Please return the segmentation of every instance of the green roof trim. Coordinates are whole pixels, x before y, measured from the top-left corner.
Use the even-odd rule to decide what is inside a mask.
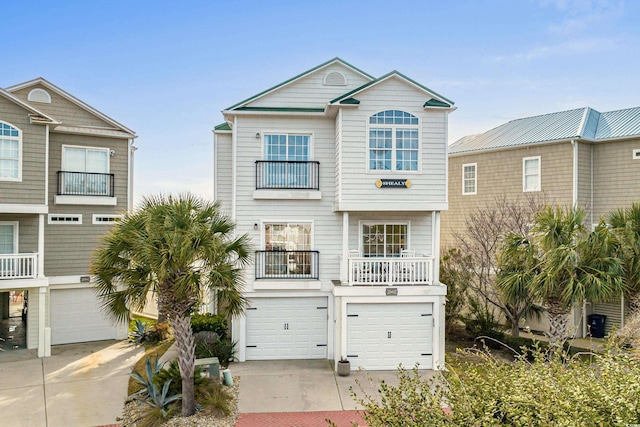
[[[305,108],[283,107],[241,107],[234,109],[237,111],[248,111],[271,112],[305,112],[322,113],[326,110],[323,108]]]
[[[340,104],[352,105],[356,105],[360,104],[360,101],[354,98],[348,98],[341,101],[340,100]]]
[[[339,58],[340,57],[335,57],[330,60],[310,69],[299,74],[285,81],[248,98],[229,107],[225,110],[232,110],[239,106],[247,103],[261,96],[287,84],[304,76],[335,62],[339,62],[346,66],[367,77],[373,80],[376,79],[367,73]]]
[[[429,100],[422,106],[425,107],[439,107],[450,108],[451,106],[452,105],[433,98]]]
[[[384,80],[393,75],[395,75],[405,80],[436,96],[449,103],[450,103],[449,107],[454,104],[454,102],[423,85],[410,78],[395,70],[390,72],[351,91],[346,93],[335,99],[329,102],[332,104],[339,102],[363,90]]]
[[[214,130],[225,131],[231,131],[231,129],[230,125],[226,122],[223,123],[218,125],[214,127]]]

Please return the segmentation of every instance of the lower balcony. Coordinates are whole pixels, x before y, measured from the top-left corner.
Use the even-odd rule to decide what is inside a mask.
[[[317,280],[319,276],[319,251],[297,251],[275,250],[263,250],[255,252],[255,279],[280,279]]]
[[[99,205],[115,206],[117,202],[114,191],[114,174],[64,171],[58,171],[57,174],[58,179],[55,200],[55,204]]]
[[[28,254],[0,254],[0,280],[10,280],[33,279],[38,277],[38,253],[30,253]]]
[[[349,260],[349,273],[348,286],[359,285],[400,286],[404,285],[433,285],[433,258],[427,257],[397,257],[389,258],[367,257],[351,257]]]

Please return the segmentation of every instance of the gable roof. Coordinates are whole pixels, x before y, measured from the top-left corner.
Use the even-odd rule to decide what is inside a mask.
[[[418,88],[431,96],[431,98],[425,102],[425,107],[439,107],[450,108],[454,103],[454,102],[437,93],[397,71],[394,70],[357,88],[350,91],[330,101],[329,104],[340,104],[342,100],[350,98],[365,90],[381,83],[390,78],[395,77],[399,78]],[[429,105],[430,101],[435,101],[435,104]]]
[[[56,93],[74,104],[104,121],[119,130],[129,134],[135,137],[135,132],[120,123],[94,108],[43,78],[39,76],[38,78],[5,88],[7,92],[13,92],[25,88],[39,84]]]
[[[0,95],[9,100],[17,104],[28,111],[30,111],[32,120],[35,120],[39,122],[44,123],[58,124],[59,122],[55,119],[40,111],[16,97],[4,89],[0,88]]]
[[[511,121],[490,130],[484,133],[466,136],[453,143],[449,147],[450,154],[511,147],[537,143],[577,139],[594,141],[640,135],[640,107],[602,113],[588,107],[517,119]]]
[[[249,103],[274,91],[290,84],[310,74],[335,63],[339,63],[370,80],[374,80],[374,77],[337,57],[332,59],[308,70],[272,87],[253,96],[237,103],[225,109],[225,111],[239,109]]]

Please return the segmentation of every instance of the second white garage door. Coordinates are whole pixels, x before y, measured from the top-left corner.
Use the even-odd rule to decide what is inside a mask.
[[[50,291],[50,311],[51,345],[114,339],[117,337],[117,329],[114,323],[103,314],[94,288],[81,288],[79,289],[59,289]]]
[[[246,360],[291,359],[314,359],[327,357],[327,345],[328,299],[324,297],[310,297],[308,298],[258,298],[250,300],[250,306],[246,312]]]
[[[433,365],[433,307],[431,303],[396,303],[392,304],[347,304],[347,356],[351,363],[352,370],[361,367],[370,370],[396,370],[401,363],[405,368],[412,369],[416,362],[420,364],[420,369],[431,369]]]

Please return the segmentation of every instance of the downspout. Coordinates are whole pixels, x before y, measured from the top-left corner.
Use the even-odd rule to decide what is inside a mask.
[[[573,156],[572,163],[573,170],[572,173],[572,207],[575,211],[578,205],[578,145],[574,139],[572,139],[571,142]],[[587,334],[587,300],[583,298],[582,311],[582,331],[581,336],[586,338]]]
[[[133,146],[133,140],[132,138],[128,140],[129,151],[128,149],[128,163],[129,167],[128,182],[128,192],[127,209],[127,213],[133,209],[134,197],[133,186],[134,188],[134,153],[137,149],[137,147]]]
[[[232,187],[231,216],[234,223],[236,220],[237,184],[237,132],[238,128],[237,123],[237,116],[234,116],[234,119],[232,133]]]
[[[46,131],[45,142],[45,184],[44,201],[44,205],[48,207],[49,193],[49,187],[48,189],[49,181],[49,153],[50,139],[49,135],[50,131],[50,127],[47,123],[45,131]]]

